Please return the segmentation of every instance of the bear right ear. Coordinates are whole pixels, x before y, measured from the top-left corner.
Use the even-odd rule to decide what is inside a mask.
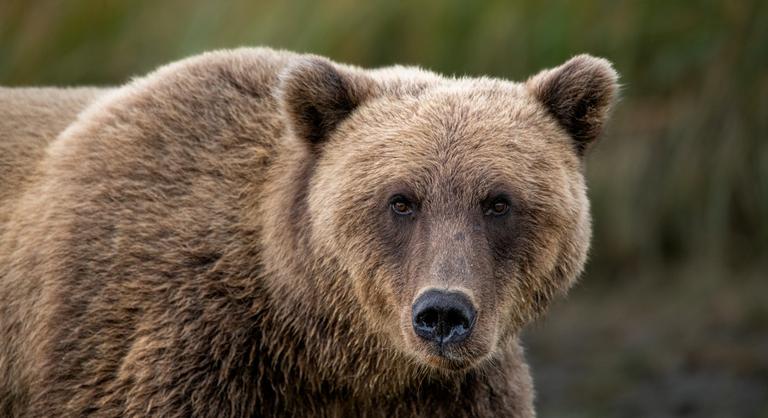
[[[593,142],[600,134],[616,98],[618,89],[618,75],[608,60],[584,54],[575,57],[558,67],[543,71],[529,79],[526,83],[527,88],[546,108],[572,138],[577,152],[582,155],[589,144]]]
[[[365,76],[340,67],[321,57],[300,58],[285,70],[281,76],[279,91],[283,107],[288,116],[288,121],[295,134],[313,145],[323,142],[334,129],[371,94],[373,81]]]

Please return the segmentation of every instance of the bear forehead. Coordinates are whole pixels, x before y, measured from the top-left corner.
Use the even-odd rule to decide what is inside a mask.
[[[439,179],[461,177],[462,182],[477,183],[516,181],[544,176],[550,181],[561,173],[580,169],[580,163],[563,131],[544,109],[517,84],[492,80],[459,80],[425,89],[419,96],[388,98],[379,98],[361,107],[337,132],[327,150],[331,161],[342,164],[346,170],[359,171],[358,179],[390,168],[392,177]]]
[[[557,122],[550,117],[540,104],[525,91],[519,84],[488,79],[461,79],[437,83],[424,89],[418,95],[394,97],[377,97],[360,107],[346,125],[347,129],[340,129],[342,141],[350,141],[349,135],[357,144],[373,146],[383,152],[391,149],[396,155],[401,148],[417,148],[424,152],[444,153],[450,151],[465,153],[481,154],[485,151],[498,152],[518,151],[532,154],[549,149],[553,152],[570,149]]]
[[[570,199],[573,186],[580,182],[580,163],[564,135],[555,122],[548,119],[545,113],[523,95],[516,97],[500,97],[498,92],[483,92],[445,89],[416,98],[402,100],[392,106],[392,102],[375,104],[371,107],[387,104],[390,111],[362,108],[357,116],[350,119],[348,127],[340,129],[321,159],[320,170],[335,173],[323,178],[335,178],[333,186],[327,185],[324,190],[336,189],[341,196],[353,189],[361,198],[405,192],[413,193],[418,198],[431,200],[449,198],[469,203],[492,193],[503,192],[547,207],[556,202]],[[490,98],[484,101],[477,98],[486,94]],[[463,100],[468,95],[474,97],[474,101]]]

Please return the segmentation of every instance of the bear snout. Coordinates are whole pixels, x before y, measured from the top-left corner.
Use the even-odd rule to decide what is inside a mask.
[[[461,292],[449,292],[438,290],[429,290],[417,298],[412,308],[412,323],[415,334],[429,342],[437,343],[441,349],[447,345],[459,343],[465,340],[470,334],[475,324],[476,310],[469,298]]]

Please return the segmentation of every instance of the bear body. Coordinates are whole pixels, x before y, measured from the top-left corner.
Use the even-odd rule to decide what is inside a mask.
[[[534,416],[532,383],[518,339],[519,329],[543,311],[552,297],[568,289],[581,271],[589,244],[589,217],[581,166],[584,147],[597,137],[616,91],[616,75],[605,60],[582,56],[521,83],[489,79],[448,79],[420,69],[396,67],[368,71],[319,58],[263,48],[215,52],[177,62],[118,89],[0,89],[0,371],[0,416],[336,417],[451,416],[461,417]],[[461,294],[461,309],[447,308],[421,301],[426,291]],[[458,311],[460,318],[443,334],[446,319]],[[419,317],[416,306],[429,305]]]

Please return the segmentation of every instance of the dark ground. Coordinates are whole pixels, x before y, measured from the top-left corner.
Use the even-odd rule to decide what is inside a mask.
[[[558,303],[545,318],[526,332],[527,354],[532,365],[538,396],[537,403],[541,417],[677,417],[748,418],[768,417],[768,305],[764,302],[768,289],[768,281],[758,275],[741,281],[738,286],[723,288],[702,281],[690,272],[690,277],[662,292],[642,281],[615,288],[584,284],[576,288],[571,297]]]

